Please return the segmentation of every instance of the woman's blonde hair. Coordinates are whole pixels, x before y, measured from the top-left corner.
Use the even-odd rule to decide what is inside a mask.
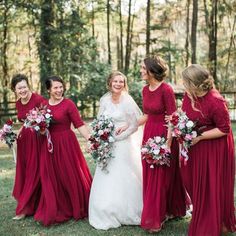
[[[111,87],[111,84],[113,80],[116,76],[122,76],[120,77],[124,78],[124,89],[127,93],[128,91],[128,89],[127,78],[124,74],[119,71],[114,71],[108,76],[107,81],[107,86],[110,91]]]
[[[212,76],[210,75],[209,71],[200,65],[198,64],[193,64],[183,70],[182,74],[183,80],[184,85],[186,89],[193,97],[194,98],[196,98],[198,93],[201,92],[205,92],[211,90],[213,87],[214,89],[214,80]]]
[[[196,99],[198,94],[204,92],[206,92],[210,90],[215,87],[214,84],[214,80],[209,71],[200,65],[198,64],[192,64],[182,71],[183,84],[187,91],[189,95],[192,102],[192,106],[196,109],[194,106],[194,102]]]

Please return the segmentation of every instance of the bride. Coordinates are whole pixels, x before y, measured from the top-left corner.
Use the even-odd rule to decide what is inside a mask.
[[[115,141],[113,145],[113,157],[109,162],[107,168],[108,172],[104,172],[99,166],[97,166],[92,184],[89,202],[89,222],[94,228],[106,230],[110,228],[116,228],[122,225],[140,225],[142,206],[142,177],[140,149],[141,139],[139,143],[137,132],[138,127],[137,120],[141,116],[141,112],[137,105],[127,91],[127,78],[120,72],[113,72],[109,77],[107,83],[110,91],[101,98],[100,103],[100,107],[98,116],[103,114],[112,117],[115,123],[116,131]]]

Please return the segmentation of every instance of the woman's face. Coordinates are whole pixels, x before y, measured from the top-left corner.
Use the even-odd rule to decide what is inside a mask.
[[[59,100],[61,100],[63,96],[64,90],[63,84],[60,82],[56,81],[52,81],[51,88],[50,87],[49,92],[50,98],[51,98],[56,101]]]
[[[145,63],[143,62],[141,65],[140,71],[141,75],[141,78],[144,80],[148,80],[149,79],[149,75],[148,75]]]
[[[18,82],[15,87],[15,91],[16,95],[19,99],[23,99],[27,100],[29,97],[31,93],[31,92],[27,83],[25,80],[21,80],[23,81]]]
[[[118,75],[114,77],[111,82],[110,89],[111,87],[111,92],[114,93],[119,94],[124,90],[125,86],[125,80],[122,76]]]

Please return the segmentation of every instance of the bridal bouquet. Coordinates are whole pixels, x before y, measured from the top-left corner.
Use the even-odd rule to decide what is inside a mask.
[[[145,145],[142,146],[141,151],[142,157],[150,164],[150,168],[154,168],[155,165],[165,165],[170,166],[170,151],[167,146],[166,144],[166,140],[164,137],[156,136],[157,137],[149,138]]]
[[[181,153],[180,158],[183,159],[185,164],[189,158],[188,155],[188,150],[190,147],[192,143],[193,138],[197,137],[197,133],[194,129],[196,125],[196,124],[187,117],[186,113],[181,110],[176,111],[178,112],[173,113],[169,124],[172,130],[172,136],[177,138],[178,141],[181,145]]]
[[[29,111],[26,118],[24,122],[24,126],[27,128],[33,128],[34,130],[43,134],[49,126],[50,123],[52,119],[51,109],[47,109],[47,106],[43,106],[41,105],[40,107],[36,107]]]
[[[10,149],[11,147],[12,149],[13,143],[16,139],[17,137],[16,133],[14,133],[12,129],[13,121],[9,119],[10,120],[7,120],[5,124],[4,124],[2,129],[0,129],[0,139],[1,141],[6,143]]]
[[[45,106],[41,105],[40,107],[36,107],[29,111],[24,122],[24,127],[34,129],[37,133],[44,134],[47,136],[48,146],[48,151],[52,153],[53,151],[53,147],[50,134],[48,130],[49,125],[52,120],[52,116],[51,111],[49,108],[48,110],[46,104]]]
[[[91,123],[92,131],[92,133],[89,139],[89,150],[92,156],[92,157],[98,165],[102,170],[106,170],[109,160],[113,157],[112,154],[112,145],[115,140],[114,139],[114,133],[115,127],[113,121],[113,119],[105,115],[101,115]]]

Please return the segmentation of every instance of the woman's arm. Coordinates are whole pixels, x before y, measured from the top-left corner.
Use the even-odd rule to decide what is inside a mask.
[[[147,114],[143,114],[139,119],[138,122],[138,126],[140,126],[146,123],[147,119],[148,119],[148,115]]]
[[[83,137],[87,140],[89,139],[90,135],[90,133],[86,125],[83,125],[79,127],[78,130]]]
[[[194,145],[200,141],[203,140],[214,139],[222,137],[228,134],[226,133],[224,133],[217,128],[213,128],[213,129],[203,132],[200,136],[198,136],[192,140],[192,145]]]

